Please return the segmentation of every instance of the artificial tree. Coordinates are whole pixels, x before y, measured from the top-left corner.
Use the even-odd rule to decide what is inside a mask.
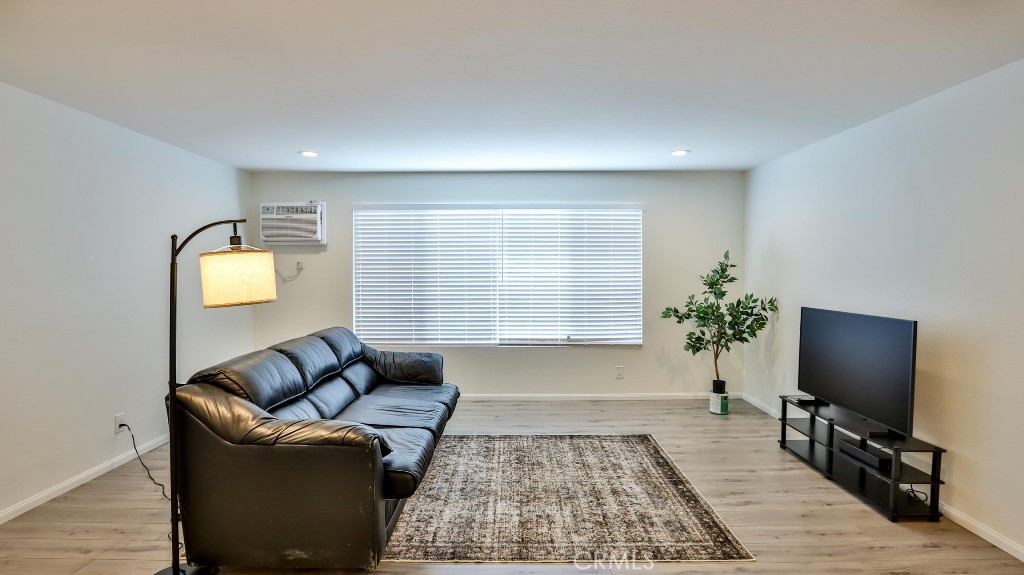
[[[730,351],[735,343],[747,343],[766,327],[768,320],[768,312],[778,312],[777,298],[762,299],[748,293],[734,302],[724,302],[727,295],[726,286],[738,280],[729,270],[738,266],[731,263],[729,251],[725,251],[724,257],[710,273],[699,278],[705,287],[702,301],[697,301],[697,295],[690,295],[682,311],[674,307],[667,307],[662,313],[662,319],[674,318],[680,324],[687,320],[692,321],[693,331],[687,333],[684,348],[695,356],[702,351],[709,351],[713,353],[715,372],[714,392],[724,393],[725,382],[721,377],[718,361],[721,354]]]

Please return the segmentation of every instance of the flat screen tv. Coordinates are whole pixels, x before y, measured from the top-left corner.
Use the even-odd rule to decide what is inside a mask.
[[[908,436],[912,433],[916,352],[917,321],[912,321],[803,307],[801,311],[798,384],[800,391],[861,415],[889,429]]]

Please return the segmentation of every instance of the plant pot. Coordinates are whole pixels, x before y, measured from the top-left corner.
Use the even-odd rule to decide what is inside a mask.
[[[713,385],[712,392],[716,394],[724,394],[726,386],[726,380],[716,380],[718,379],[712,381]]]
[[[724,415],[728,414],[728,393],[724,393],[720,394],[716,393],[712,393],[708,395],[710,398],[709,411],[714,414],[720,415]]]

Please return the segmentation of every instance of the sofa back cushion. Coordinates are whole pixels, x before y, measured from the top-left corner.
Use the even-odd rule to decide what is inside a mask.
[[[192,376],[188,383],[208,383],[216,386],[229,393],[248,400],[262,409],[269,411],[304,393],[306,389],[302,376],[296,367],[285,355],[273,350],[259,350],[232,359],[201,371]]]
[[[356,395],[352,387],[341,376],[335,376],[326,379],[306,395],[319,414],[319,417],[325,419],[334,419],[350,404],[356,400]]]
[[[351,330],[343,327],[333,327],[315,332],[311,335],[319,338],[331,348],[337,356],[342,369],[340,374],[360,396],[370,393],[378,384],[378,374],[367,362],[364,356],[364,346]]]
[[[352,363],[342,370],[341,375],[356,391],[360,396],[368,394],[378,385],[378,375],[366,361],[361,360]]]
[[[300,372],[307,389],[312,390],[322,381],[329,377],[337,374],[341,367],[337,356],[329,346],[320,338],[311,336],[304,336],[274,345],[269,348],[286,356]]]
[[[362,344],[358,338],[352,332],[346,328],[340,327],[334,327],[315,332],[311,335],[319,338],[325,342],[332,350],[336,355],[341,367],[343,368],[356,361],[362,359]]]

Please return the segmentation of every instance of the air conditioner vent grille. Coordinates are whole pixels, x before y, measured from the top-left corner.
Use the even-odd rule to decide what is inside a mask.
[[[319,205],[275,205],[274,215],[317,215],[319,210]]]
[[[263,242],[296,245],[326,245],[326,218],[325,214],[326,204],[322,201],[311,201],[309,202],[278,202],[262,203],[260,211],[260,235]]]

